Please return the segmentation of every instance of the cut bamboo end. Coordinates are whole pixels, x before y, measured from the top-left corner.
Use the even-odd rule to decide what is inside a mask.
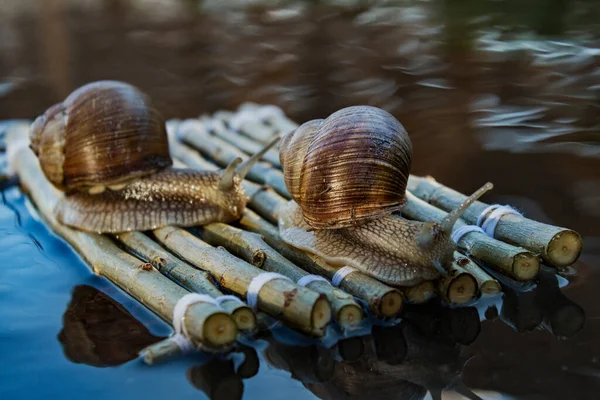
[[[364,318],[364,314],[361,308],[356,305],[352,304],[347,304],[339,309],[337,313],[336,319],[342,328],[348,328],[353,326],[357,324]]]
[[[514,277],[518,280],[523,281],[529,281],[535,278],[539,274],[540,270],[540,263],[539,258],[527,252],[515,255],[514,258],[512,273]]]
[[[408,302],[414,304],[422,304],[427,302],[432,299],[436,294],[435,284],[431,281],[425,281],[415,286],[401,288],[405,297]]]
[[[215,313],[209,316],[205,321],[203,329],[203,344],[213,347],[221,347],[230,345],[236,340],[238,332],[236,323],[233,320],[227,313],[224,312],[220,313]]]
[[[477,297],[478,286],[475,278],[470,273],[462,273],[457,276],[450,282],[442,293],[442,295],[448,303],[458,305],[467,303]]]
[[[392,318],[397,316],[401,313],[403,306],[404,300],[400,292],[396,291],[390,291],[381,297],[379,308],[379,314],[386,318]]]
[[[480,289],[481,292],[487,294],[496,294],[501,292],[502,290],[501,284],[498,281],[494,280],[489,280],[491,281],[486,281],[481,284]]]
[[[314,333],[318,334],[322,334],[329,323],[332,317],[332,312],[330,304],[327,300],[325,296],[317,300],[313,308],[311,320]]]
[[[246,331],[254,331],[256,328],[256,317],[254,313],[250,308],[245,306],[241,306],[231,313],[231,315],[237,326],[239,330]]]
[[[547,247],[546,252],[546,256],[553,265],[563,268],[572,265],[579,257],[582,251],[583,243],[580,234],[572,230],[564,230],[559,232],[552,238]]]

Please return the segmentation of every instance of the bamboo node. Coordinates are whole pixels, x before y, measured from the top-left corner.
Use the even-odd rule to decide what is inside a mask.
[[[150,263],[141,263],[138,268],[144,271],[151,271],[153,269],[153,265]]]

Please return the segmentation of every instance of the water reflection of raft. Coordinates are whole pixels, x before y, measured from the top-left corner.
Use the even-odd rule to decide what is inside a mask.
[[[17,147],[29,131],[27,124],[15,124],[8,139],[9,152],[12,145],[14,168],[44,218],[57,232],[73,245],[98,273],[106,276],[165,319],[171,322],[178,301],[192,290],[222,300],[220,304],[211,304],[205,301],[192,305],[185,314],[184,327],[192,343],[208,350],[223,351],[230,349],[239,331],[255,331],[256,320],[252,309],[234,298],[223,297],[225,291],[245,299],[249,284],[264,270],[290,277],[291,281],[272,280],[260,290],[255,308],[282,320],[286,325],[312,336],[324,336],[331,317],[343,329],[351,328],[364,320],[363,303],[371,316],[383,319],[399,317],[404,300],[413,303],[425,302],[437,293],[449,305],[469,305],[483,294],[493,294],[501,290],[501,284],[518,292],[536,279],[540,268],[540,260],[560,268],[573,264],[581,250],[581,239],[575,232],[539,223],[515,214],[504,214],[494,223],[500,241],[480,231],[469,232],[457,240],[458,249],[450,273],[437,282],[425,282],[411,288],[394,288],[356,270],[342,278],[337,289],[324,281],[314,281],[305,287],[295,283],[312,273],[333,280],[340,268],[282,242],[276,228],[278,207],[290,197],[272,152],[266,153],[264,161],[254,165],[243,184],[250,200],[242,219],[232,224],[217,223],[191,230],[168,227],[145,233],[129,233],[109,237],[76,231],[57,222],[52,213],[60,194],[46,181],[35,158],[26,146]],[[200,169],[215,169],[258,149],[272,136],[295,127],[283,114],[249,104],[236,113],[219,112],[212,118],[168,122],[168,130],[178,135],[171,135],[170,151],[177,163]],[[413,192],[402,214],[416,220],[440,220],[465,197],[430,179],[411,177],[408,188]],[[148,361],[179,351],[180,343],[170,339],[151,348],[145,353]],[[565,330],[570,336],[584,322],[580,309],[565,307],[565,314],[555,318],[575,326]],[[475,223],[478,215],[495,213],[478,201],[454,230],[461,229]]]

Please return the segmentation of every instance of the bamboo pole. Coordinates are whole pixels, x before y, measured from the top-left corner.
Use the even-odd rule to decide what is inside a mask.
[[[478,297],[478,283],[475,277],[460,265],[459,260],[465,259],[459,254],[457,258],[456,252],[454,258],[447,275],[443,276],[438,282],[438,290],[442,298],[450,305],[462,305],[471,301]]]
[[[541,256],[544,261],[556,267],[566,267],[573,264],[580,256],[583,243],[580,235],[576,232],[569,229],[546,224],[513,214],[508,214],[501,218],[495,230],[495,237],[502,241],[523,247]],[[438,207],[447,211],[454,209],[464,200],[466,196],[437,182],[432,178],[425,178],[410,176],[409,180],[408,189],[418,197]],[[478,200],[466,210],[462,217],[470,224],[475,224],[479,216],[489,205]]]
[[[472,260],[458,252],[454,252],[456,264],[472,275],[476,279],[480,292],[486,294],[495,294],[502,291],[502,287],[500,283],[485,272]]]
[[[217,137],[234,146],[248,155],[251,155],[257,153],[265,147],[263,145],[245,136],[241,135],[229,129],[222,120],[216,118],[212,119],[206,117],[199,121],[210,127],[211,132],[215,134]],[[265,153],[261,159],[280,169],[281,165],[278,151],[274,149],[270,149]]]
[[[95,273],[106,277],[167,321],[172,320],[174,308],[178,300],[190,292],[171,281],[151,266],[121,250],[106,236],[78,231],[61,224],[54,217],[53,210],[61,195],[45,178],[36,157],[28,147],[28,125],[18,125],[13,127],[7,136],[7,146],[12,155],[11,160],[13,169],[19,176],[23,187],[27,190],[42,216],[55,231],[73,246],[89,264]],[[224,350],[230,347],[237,337],[237,327],[229,315],[220,308],[208,303],[198,303],[189,307],[184,322],[192,342],[214,349]]]
[[[247,118],[240,124],[239,131],[259,142],[267,141],[275,134],[285,134],[297,128],[298,124],[286,117],[283,111],[279,108],[273,105],[261,105],[253,103],[243,103],[238,109],[236,114],[223,115],[222,117],[229,122],[235,117],[245,112],[257,112],[263,115],[262,120],[257,118]],[[271,112],[265,115],[262,111],[267,108],[271,108]]]
[[[165,227],[153,231],[156,238],[165,246],[184,259],[204,270],[208,271],[219,283],[223,287],[241,296],[246,296],[247,289],[253,279],[262,273],[261,270],[230,254],[225,249],[212,247],[187,231],[173,227]],[[258,297],[258,308],[274,316],[281,318],[292,326],[312,335],[319,336],[323,335],[331,317],[331,310],[330,305],[325,296],[310,289],[304,288],[287,281],[277,279],[266,283],[261,290]]]
[[[184,126],[179,126],[177,134],[178,138],[198,151],[203,155],[212,160],[221,167],[225,167],[238,157],[246,158],[246,154],[232,145],[217,137],[212,136],[207,133],[204,125],[199,121],[194,121],[186,120]],[[253,165],[248,174],[247,178],[255,182],[273,187],[280,195],[291,198],[285,184],[282,172],[274,168],[269,164],[265,162],[258,162]]]
[[[125,245],[140,258],[150,263],[157,269],[166,276],[178,282],[188,289],[192,291],[208,295],[214,298],[224,295],[212,282],[209,274],[204,271],[199,270],[184,262],[166,251],[159,245],[147,236],[139,232],[129,232],[116,235],[116,239]],[[224,300],[220,305],[232,316],[239,330],[252,331],[256,328],[256,318],[251,308],[244,304],[234,300]]]
[[[200,229],[203,240],[214,246],[223,246],[233,254],[253,265],[264,270],[279,273],[289,277],[295,282],[309,274],[288,260],[267,244],[259,234],[242,230],[222,223],[214,223],[207,225]],[[362,309],[352,296],[322,281],[316,281],[307,286],[316,291],[325,295],[331,304],[335,319],[342,328],[348,328],[360,322],[364,317]]]
[[[266,243],[290,261],[313,274],[321,275],[331,279],[339,268],[326,263],[323,259],[290,246],[281,240],[277,228],[263,219],[250,210],[246,209],[239,223],[245,230],[258,233],[262,235]],[[355,272],[345,277],[340,286],[342,290],[366,302],[373,314],[378,317],[391,318],[398,316],[402,310],[403,300],[401,293],[397,289],[390,287],[371,277],[359,272]]]
[[[533,280],[539,272],[540,264],[538,257],[527,250],[494,239],[480,232],[472,232],[463,236],[458,243],[458,248],[474,258],[482,261],[485,265],[520,281]],[[419,198],[407,192],[408,201],[405,207],[401,210],[402,214],[412,219],[423,221],[440,221],[448,214]],[[455,224],[453,230],[457,230],[467,224],[459,219]]]
[[[401,289],[404,296],[409,304],[422,304],[427,302],[436,296],[436,289],[434,283],[431,281],[424,281],[419,284],[409,287],[402,287]]]

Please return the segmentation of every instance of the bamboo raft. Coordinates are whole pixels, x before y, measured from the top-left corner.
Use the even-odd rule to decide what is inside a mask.
[[[449,307],[472,305],[482,296],[494,296],[503,291],[518,291],[535,285],[543,263],[559,269],[572,265],[581,254],[582,238],[574,231],[540,223],[515,214],[504,215],[497,223],[497,239],[477,231],[468,233],[459,239],[452,266],[448,274],[435,282],[424,282],[414,287],[394,288],[358,271],[348,274],[337,288],[317,279],[305,287],[295,283],[312,273],[330,280],[339,269],[320,258],[292,247],[281,241],[277,227],[278,207],[290,199],[283,178],[277,152],[273,150],[266,153],[261,161],[253,166],[243,183],[249,202],[242,218],[232,224],[216,223],[192,229],[168,227],[148,232],[136,232],[113,235],[101,235],[81,232],[62,225],[54,217],[52,211],[61,194],[45,178],[34,155],[28,146],[28,123],[18,122],[8,128],[6,139],[8,164],[47,223],[75,248],[97,274],[105,276],[168,322],[173,321],[176,303],[187,294],[195,292],[220,300],[218,304],[198,302],[185,311],[184,327],[193,346],[210,352],[227,352],[233,347],[239,335],[256,333],[265,314],[316,340],[325,337],[333,325],[346,336],[380,320],[394,320],[401,316],[405,303],[416,304],[424,303],[437,296]],[[169,147],[176,166],[207,170],[222,169],[238,157],[246,158],[274,137],[295,128],[296,124],[275,107],[246,103],[236,112],[219,112],[196,119],[168,121]],[[430,178],[410,177],[408,189],[408,203],[402,211],[403,217],[423,221],[439,221],[465,197]],[[181,352],[181,345],[172,337],[143,349],[141,356],[149,364]],[[255,309],[244,303],[250,281],[264,271],[278,273],[291,280],[272,280],[261,289]],[[455,230],[474,223],[488,205],[477,201],[455,226]],[[574,312],[577,326],[582,317],[578,308]]]

